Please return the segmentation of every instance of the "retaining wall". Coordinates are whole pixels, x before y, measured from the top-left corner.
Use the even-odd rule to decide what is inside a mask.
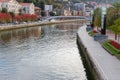
[[[88,80],[104,80],[99,72],[99,71],[96,67],[93,61],[92,62],[92,58],[90,57],[86,47],[84,45],[81,40],[79,36],[77,34],[77,42],[78,48],[80,52],[80,54],[82,58],[83,64],[86,70],[86,73]]]

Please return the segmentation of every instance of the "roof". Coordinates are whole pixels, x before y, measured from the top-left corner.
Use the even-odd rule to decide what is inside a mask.
[[[10,0],[0,0],[0,2],[8,2],[12,0]]]
[[[40,9],[42,8],[36,7],[34,8],[36,9]]]
[[[20,3],[20,5],[25,6],[29,6],[33,3]]]

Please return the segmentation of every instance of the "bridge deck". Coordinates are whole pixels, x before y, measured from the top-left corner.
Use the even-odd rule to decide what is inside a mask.
[[[82,19],[89,20],[89,17],[83,16],[49,16],[51,17],[46,17],[45,21],[46,20],[57,19],[65,18],[63,19],[69,19],[67,18],[72,19]]]

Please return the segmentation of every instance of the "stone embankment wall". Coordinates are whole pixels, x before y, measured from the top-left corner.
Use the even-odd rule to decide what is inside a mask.
[[[55,24],[66,23],[73,22],[77,22],[77,21],[81,23],[89,22],[89,21],[77,19],[72,19],[74,20],[64,20],[60,21],[48,22],[41,22],[27,23],[23,24],[11,25],[4,26],[0,26],[0,31],[8,30],[15,29],[24,28],[37,26],[48,25]]]
[[[99,72],[95,66],[91,58],[90,57],[86,47],[84,45],[81,40],[79,36],[77,34],[77,43],[80,54],[83,62],[83,64],[86,70],[85,69],[88,80],[103,80],[103,78],[101,77]]]

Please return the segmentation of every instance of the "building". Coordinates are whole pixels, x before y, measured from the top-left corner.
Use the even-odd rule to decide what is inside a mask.
[[[90,17],[91,10],[90,12],[90,10],[86,10],[85,15],[85,16]]]
[[[72,15],[74,16],[78,16],[78,11],[77,10],[73,10]]]
[[[101,3],[97,5],[96,4],[95,8],[102,8],[104,6],[108,8],[113,6],[111,4]]]
[[[78,15],[83,15],[84,17],[86,9],[85,7],[85,3],[75,3],[74,5],[75,9],[78,13]],[[81,12],[82,12],[82,13],[81,14]]]
[[[40,20],[41,14],[41,8],[37,7],[35,7],[35,13]]]
[[[15,0],[1,0],[0,3],[0,8],[2,11],[2,8],[6,8],[8,11],[9,12],[15,12],[13,13],[18,14],[20,9],[21,9],[22,6]]]
[[[22,13],[29,14],[35,14],[35,8],[33,3],[19,3],[15,0],[0,0],[0,10],[2,10],[2,8],[6,8],[8,12],[15,12],[13,13],[17,14],[21,11],[19,10],[22,10]]]
[[[20,4],[22,7],[22,13],[27,14],[35,14],[35,7],[33,3],[20,3]]]
[[[49,13],[49,12],[53,11],[53,5],[45,5],[45,9],[44,7],[45,11],[44,9],[45,13],[45,16],[50,16]]]
[[[70,10],[64,10],[64,16],[71,16],[71,14]]]

